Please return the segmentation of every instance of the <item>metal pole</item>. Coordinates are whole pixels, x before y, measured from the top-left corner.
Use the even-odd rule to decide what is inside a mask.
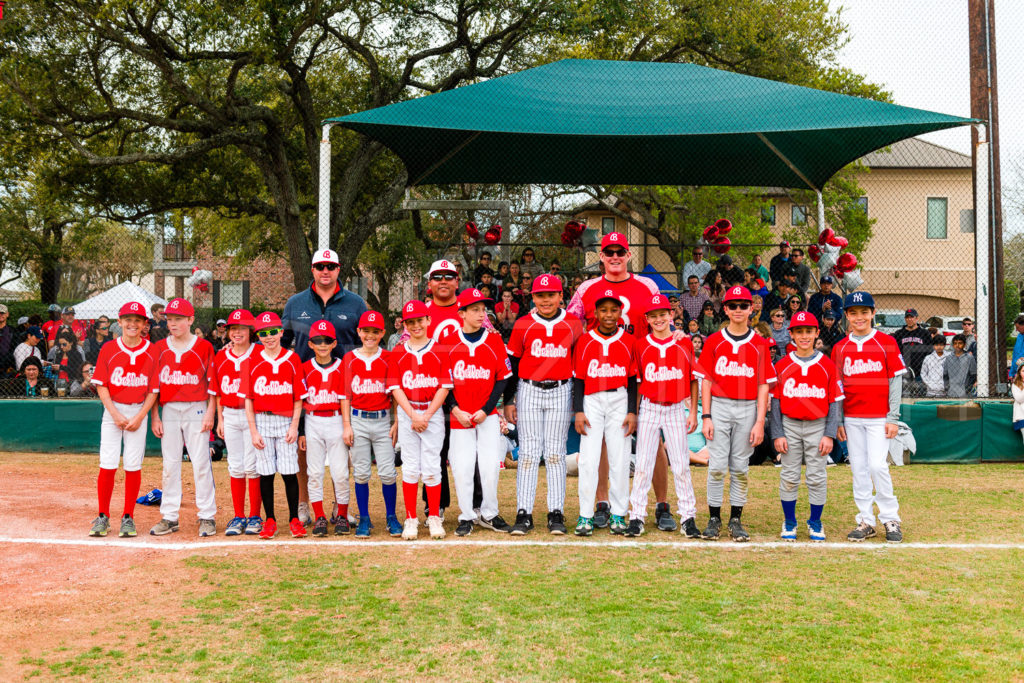
[[[975,146],[977,163],[975,169],[976,214],[975,219],[977,322],[976,326],[977,344],[977,376],[978,380],[977,397],[982,398],[990,396],[990,380],[989,371],[991,346],[990,342],[995,328],[994,321],[990,321],[990,297],[991,293],[989,285],[990,258],[989,205],[989,144],[987,127],[983,124],[975,124],[978,140]]]
[[[818,229],[820,234],[825,228],[825,208],[823,202],[822,192],[820,190],[816,190],[817,206],[817,213]]]
[[[330,212],[331,146],[329,135],[333,124],[324,124],[322,128],[322,136],[320,148],[319,181],[318,216],[318,250],[330,249]]]

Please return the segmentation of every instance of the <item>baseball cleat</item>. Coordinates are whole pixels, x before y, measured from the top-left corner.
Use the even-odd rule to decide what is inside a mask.
[[[427,524],[431,538],[437,540],[444,539],[446,535],[441,518],[438,516],[430,516],[427,520]]]
[[[678,528],[677,524],[670,510],[668,503],[657,503],[656,508],[655,517],[657,521],[657,528],[662,531],[673,532]]]
[[[680,533],[684,535],[688,538],[696,539],[701,537],[701,533],[695,522],[695,518],[691,517],[683,522],[680,528]]]
[[[705,529],[702,534],[702,538],[706,540],[718,540],[720,536],[722,527],[722,523],[720,517],[711,517],[706,528]]]
[[[528,513],[523,509],[520,509],[517,513],[515,523],[512,527],[511,531],[511,535],[521,536],[526,534],[533,529],[534,526],[532,514]]]
[[[216,527],[215,520],[209,519],[199,519],[199,537],[208,537],[216,535]]]
[[[334,530],[335,535],[347,535],[351,530],[351,526],[349,520],[344,516],[340,516],[336,518]],[[367,519],[367,524],[372,527],[368,518]]]
[[[885,533],[885,538],[887,542],[897,544],[902,542],[903,538],[900,522],[897,520],[893,520],[884,523]]]
[[[564,515],[561,510],[555,510],[548,513],[547,518],[547,526],[550,534],[555,535],[563,535],[567,533],[567,529],[564,520]]]
[[[861,522],[858,526],[847,535],[847,540],[854,542],[861,542],[876,535],[876,531],[873,526]]]
[[[456,536],[462,537],[470,535],[473,531],[474,524],[472,520],[460,520],[455,532]]]
[[[371,534],[372,524],[369,516],[360,518],[354,535],[358,538],[368,538]],[[399,535],[402,533],[399,530]],[[347,531],[343,532],[347,534]]]
[[[313,520],[310,511],[309,504],[301,501],[298,506],[298,518],[303,526],[307,526],[311,524]]]
[[[626,537],[638,537],[643,535],[645,531],[644,521],[640,519],[636,518],[635,519],[631,519],[625,533]]]
[[[580,536],[591,536],[594,528],[593,518],[587,518],[580,516],[578,519],[575,529],[575,535]]]
[[[319,516],[313,524],[312,535],[315,537],[326,537],[328,533],[328,519],[324,516]]]
[[[89,536],[94,537],[105,537],[109,531],[110,527],[109,518],[106,514],[100,513],[92,524]]]
[[[610,504],[606,501],[597,503],[594,515],[592,519],[594,528],[605,528],[609,526],[611,514]]]
[[[301,521],[297,517],[290,520],[289,527],[290,532],[293,538],[304,538],[307,534],[305,527]]]
[[[262,525],[262,528],[259,534],[259,538],[265,540],[274,538],[277,534],[277,527],[276,520],[272,518],[268,518]]]
[[[821,520],[808,520],[807,524],[808,532],[811,541],[822,542],[826,540],[826,536],[822,524]]]
[[[118,536],[124,538],[129,537],[137,537],[137,530],[133,518],[125,513],[122,517]]]
[[[395,537],[401,536],[402,532],[402,526],[396,515],[393,514],[386,517],[386,525],[390,536]],[[372,524],[369,524],[369,518],[367,518],[369,526],[372,527]]]
[[[749,535],[742,525],[740,518],[734,517],[729,520],[728,525],[730,536],[734,542],[746,542],[750,540],[750,536]]]
[[[242,517],[234,517],[229,522],[225,531],[225,536],[234,536],[241,535],[244,533],[246,525],[246,519]]]
[[[151,535],[158,536],[166,535],[178,531],[179,527],[178,521],[172,521],[165,519],[161,519],[155,526],[151,528],[150,533]]]
[[[478,525],[496,532],[507,533],[511,531],[512,527],[505,522],[499,515],[496,515],[488,520],[481,517],[478,518]]]
[[[611,515],[609,525],[611,533],[615,535],[624,535],[627,529],[627,524],[624,517],[620,515]]]
[[[262,531],[263,525],[263,520],[259,515],[250,517],[246,520],[245,531],[245,535],[257,535]]]
[[[787,541],[797,541],[797,524],[795,520],[793,522],[786,520],[783,524],[782,530],[780,536],[781,539]]]
[[[402,538],[405,540],[415,540],[418,535],[419,520],[414,517],[410,517],[405,520],[404,527],[402,534]]]

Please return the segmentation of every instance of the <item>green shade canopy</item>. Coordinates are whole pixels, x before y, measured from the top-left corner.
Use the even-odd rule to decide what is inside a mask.
[[[867,153],[907,137],[977,122],[969,119],[847,96],[690,64],[564,60],[456,89],[328,120],[382,142],[400,157],[408,169],[410,185],[468,182],[509,183],[774,186],[819,189],[839,169]]]

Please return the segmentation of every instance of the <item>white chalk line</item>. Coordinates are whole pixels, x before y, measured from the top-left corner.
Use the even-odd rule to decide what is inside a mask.
[[[563,541],[519,540],[488,540],[452,539],[437,541],[424,536],[414,542],[401,540],[275,539],[266,541],[254,539],[222,540],[198,540],[189,542],[153,541],[140,539],[96,538],[69,539],[65,538],[0,537],[0,544],[10,544],[174,551],[199,551],[211,549],[264,550],[280,547],[304,547],[309,549],[332,548],[387,548],[417,550],[442,549],[448,550],[462,546],[496,548],[523,547],[542,547],[568,549],[668,549],[685,551],[798,550],[836,550],[856,552],[909,549],[977,551],[981,550],[1012,551],[1024,550],[1024,543],[990,543],[908,542],[897,544],[870,542],[862,543],[840,542],[785,542],[781,541],[737,543],[727,540],[715,542],[691,541],[678,542],[668,541],[618,540],[599,542],[583,541],[568,537]]]

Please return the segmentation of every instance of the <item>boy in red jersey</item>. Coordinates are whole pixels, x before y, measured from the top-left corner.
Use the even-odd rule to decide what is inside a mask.
[[[463,291],[458,298],[462,328],[450,337],[449,364],[453,380],[451,418],[450,459],[460,512],[456,535],[465,537],[471,533],[475,522],[496,532],[508,533],[512,528],[498,514],[497,486],[504,450],[498,447],[501,434],[496,406],[503,393],[506,381],[511,374],[511,366],[506,349],[499,335],[482,328],[487,315],[486,304],[489,300],[476,288]],[[472,500],[474,473],[478,465],[482,494],[479,517],[474,509]]]
[[[680,516],[682,520],[681,532],[692,539],[701,535],[695,523],[696,503],[690,475],[687,435],[696,429],[697,416],[695,407],[698,384],[693,374],[695,359],[692,343],[687,337],[676,341],[671,328],[673,307],[665,296],[656,293],[650,299],[645,316],[650,333],[636,342],[635,355],[640,397],[636,459],[630,505],[630,521],[625,535],[635,537],[643,534],[649,490],[651,486],[656,453],[663,434],[674,477]]]
[[[602,438],[606,444],[609,465],[611,517],[609,526],[613,534],[624,534],[627,528],[625,520],[629,493],[629,438],[636,429],[636,374],[633,337],[618,325],[623,305],[618,295],[610,288],[596,302],[597,327],[580,337],[574,352],[573,406],[575,414],[575,427],[580,436],[578,495],[580,510],[575,532],[579,537],[592,535]]]
[[[843,389],[835,366],[829,358],[814,348],[818,334],[818,320],[809,312],[797,311],[791,319],[789,329],[795,349],[778,361],[775,366],[778,379],[773,388],[770,413],[774,448],[781,454],[780,497],[784,518],[781,539],[795,542],[797,535],[796,504],[802,465],[806,465],[806,481],[810,506],[810,516],[807,523],[810,540],[820,542],[825,540],[821,517],[827,494],[827,459],[832,451],[841,416]]]
[[[164,535],[178,531],[178,518],[182,494],[181,469],[183,447],[187,448],[193,469],[200,538],[216,534],[215,516],[217,510],[209,438],[215,415],[215,397],[212,383],[215,352],[209,341],[197,337],[190,332],[194,319],[194,309],[188,301],[179,298],[171,301],[165,309],[169,336],[154,344],[156,372],[151,379],[151,392],[159,394],[159,409],[155,405],[152,411],[151,426],[154,435],[160,439],[163,460],[162,495],[160,508],[162,519],[149,531],[153,535]]]
[[[300,425],[298,448],[306,452],[308,497],[314,513],[313,537],[325,537],[328,532],[328,520],[323,507],[324,466],[329,466],[336,496],[339,500],[339,509],[334,531],[337,536],[349,533],[350,525],[347,516],[349,486],[348,481],[349,452],[343,437],[341,417],[346,388],[344,382],[343,361],[333,357],[332,353],[337,343],[336,330],[329,320],[320,320],[311,325],[308,344],[315,356],[304,363],[303,372],[307,393],[303,404],[304,415]]]
[[[135,537],[137,533],[132,516],[141,481],[141,469],[145,451],[148,414],[158,396],[148,391],[151,378],[155,373],[151,344],[140,337],[142,323],[145,319],[145,307],[139,302],[129,302],[120,308],[118,321],[122,329],[122,336],[101,347],[92,380],[104,408],[101,425],[100,454],[100,467],[97,481],[99,513],[91,528],[90,536],[105,537],[109,530],[109,509],[123,442],[125,478],[124,507],[119,530],[119,537]]]
[[[260,482],[256,469],[256,451],[252,443],[245,407],[245,400],[251,373],[251,359],[255,346],[250,340],[256,321],[247,309],[239,309],[232,312],[227,319],[227,332],[230,343],[218,352],[215,359],[213,386],[217,394],[218,435],[224,440],[227,450],[228,469],[234,515],[225,530],[225,536],[256,535],[262,530]],[[246,489],[249,493],[249,515],[245,516]]]
[[[344,387],[346,396],[341,403],[345,442],[350,448],[355,489],[360,518],[356,538],[368,538],[372,527],[368,509],[371,466],[375,458],[385,504],[386,524],[389,534],[393,537],[401,536],[403,529],[396,515],[396,503],[397,493],[394,442],[398,424],[392,425],[390,420],[392,401],[387,391],[387,371],[391,352],[382,349],[380,344],[384,334],[384,318],[378,311],[365,311],[361,317],[356,330],[363,345],[344,356]]]
[[[902,389],[902,376],[907,371],[895,338],[872,328],[874,301],[870,293],[857,291],[847,295],[844,302],[844,313],[847,317],[849,334],[833,346],[832,359],[840,374],[845,392],[843,425],[838,428],[838,437],[848,442],[849,460],[853,477],[853,497],[858,508],[857,527],[847,535],[849,541],[859,542],[876,535],[873,503],[878,505],[878,519],[883,523],[887,542],[900,543],[903,537],[898,512],[898,505],[888,467],[888,440],[897,435]]]
[[[401,409],[397,416],[398,438],[402,452],[403,498],[407,509],[402,539],[413,540],[417,539],[419,522],[416,513],[417,487],[422,477],[428,496],[428,527],[432,538],[441,539],[446,535],[440,515],[441,481],[441,464],[440,453],[444,438],[444,416],[441,408],[452,385],[447,353],[441,353],[434,349],[437,342],[427,335],[431,320],[423,302],[413,300],[404,304],[402,316],[409,339],[394,349],[389,362],[387,387]]]
[[[299,488],[298,477],[299,465],[297,445],[299,424],[302,412],[302,400],[306,393],[304,374],[299,358],[294,352],[281,347],[283,328],[280,318],[272,312],[265,312],[256,317],[256,332],[264,348],[252,358],[249,389],[245,396],[247,418],[257,458],[257,472],[260,476],[260,489],[266,520],[258,537],[262,539],[271,539],[278,533],[274,505],[274,473],[280,473],[284,482],[289,514],[289,526],[292,537],[306,537],[306,531],[298,516]]]
[[[564,520],[567,433],[572,421],[572,348],[583,331],[580,319],[560,309],[562,298],[562,283],[555,275],[545,274],[534,279],[532,286],[533,310],[515,322],[508,345],[513,371],[504,391],[506,421],[516,423],[520,446],[517,473],[517,516],[511,535],[524,535],[533,529],[533,512],[540,460],[544,458],[547,486],[547,526],[550,533],[563,536],[567,531]]]
[[[694,373],[702,381],[702,431],[708,442],[709,456],[707,492],[710,520],[702,535],[707,540],[718,540],[722,526],[721,514],[726,474],[730,475],[730,496],[731,512],[728,524],[731,538],[738,542],[749,541],[749,535],[742,526],[741,515],[747,496],[749,461],[755,447],[764,440],[764,423],[769,401],[769,386],[777,381],[767,341],[749,327],[749,312],[752,296],[744,286],[736,285],[728,289],[722,302],[729,320],[727,326],[708,337]]]

